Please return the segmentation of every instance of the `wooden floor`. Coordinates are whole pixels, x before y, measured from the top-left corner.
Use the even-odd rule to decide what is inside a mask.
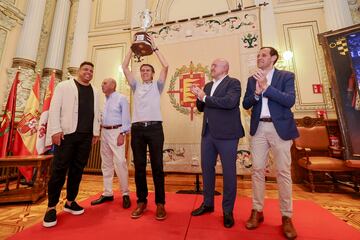
[[[355,193],[352,189],[340,187],[333,193],[311,193],[306,186],[300,185],[293,185],[293,199],[305,199],[313,201],[325,208],[349,224],[360,230],[360,193]],[[4,239],[36,223],[41,222],[47,205],[47,199],[43,199],[34,204],[29,203],[13,204],[4,204],[0,205],[0,239]],[[166,192],[175,192],[179,190],[191,190],[195,188],[195,175],[166,174]],[[80,191],[77,200],[81,201],[102,191],[102,176],[94,175],[84,175],[80,187]],[[238,184],[238,196],[244,196],[251,197],[251,181],[248,179],[243,179],[239,177]],[[277,186],[275,182],[267,182],[266,198],[278,198]],[[62,191],[60,202],[57,207],[60,212],[63,208],[65,196],[65,191]],[[222,178],[218,175],[216,183],[216,190],[222,192]],[[135,191],[134,177],[130,176],[129,180],[130,184],[130,191]],[[149,175],[148,180],[149,190],[153,191],[152,179]],[[114,179],[114,186],[117,187],[117,179]]]

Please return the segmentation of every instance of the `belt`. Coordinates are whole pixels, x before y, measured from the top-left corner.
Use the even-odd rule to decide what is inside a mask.
[[[260,121],[267,122],[272,122],[272,118],[260,118]]]
[[[122,126],[122,124],[118,124],[120,125],[106,126],[102,125],[101,127],[105,129],[116,129]]]
[[[137,126],[146,127],[150,125],[155,125],[163,123],[160,121],[147,121],[145,122],[138,122],[132,123],[133,126]]]

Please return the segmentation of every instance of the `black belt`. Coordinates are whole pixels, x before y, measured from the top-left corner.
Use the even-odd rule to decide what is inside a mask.
[[[260,118],[260,121],[267,122],[272,122],[272,118]]]
[[[102,125],[101,127],[105,129],[116,129],[122,126],[122,124],[118,124],[120,125],[106,126]]]
[[[132,123],[133,126],[137,126],[146,127],[150,125],[155,125],[163,123],[160,121],[147,121],[145,122],[138,122]]]

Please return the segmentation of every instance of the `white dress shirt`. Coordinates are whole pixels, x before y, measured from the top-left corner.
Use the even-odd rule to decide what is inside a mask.
[[[268,98],[262,95],[262,106],[261,111],[260,118],[270,118],[271,116],[268,105]],[[272,79],[274,72],[275,69],[273,68],[274,69],[270,70],[266,76],[268,86],[270,86],[272,81]]]
[[[213,84],[211,89],[210,96],[213,96],[213,92],[214,93],[216,89],[222,81],[227,75],[224,76],[224,77],[218,80],[213,79],[212,82],[213,80]],[[205,102],[206,96],[206,94],[203,99],[203,102]]]

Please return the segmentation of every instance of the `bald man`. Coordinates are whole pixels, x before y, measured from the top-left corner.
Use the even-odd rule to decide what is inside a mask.
[[[244,137],[244,131],[242,126],[239,107],[241,92],[241,86],[239,80],[228,76],[229,64],[225,59],[215,59],[211,66],[211,75],[213,80],[205,85],[203,90],[196,86],[191,87],[192,93],[197,96],[197,108],[200,112],[204,112],[201,145],[201,162],[203,181],[203,202],[200,207],[191,212],[192,216],[197,216],[214,211],[215,171],[216,160],[219,154],[221,160],[223,173],[223,199],[222,203],[224,226],[227,228],[234,226],[233,211],[237,188],[236,169],[236,163],[237,149],[239,138]]]
[[[121,195],[122,193],[122,205],[125,209],[130,207],[131,203],[129,196],[128,181],[128,173],[127,162],[125,156],[125,141],[126,133],[130,131],[130,115],[128,102],[125,96],[117,92],[116,91],[116,81],[111,78],[103,79],[102,86],[102,90],[106,98],[105,104],[102,116],[101,135],[101,145],[100,150],[102,162],[101,166],[103,175],[104,191],[102,195],[98,199],[91,202],[91,205],[101,204],[108,201],[113,201],[114,199],[112,187],[114,171],[114,169],[119,180]]]

